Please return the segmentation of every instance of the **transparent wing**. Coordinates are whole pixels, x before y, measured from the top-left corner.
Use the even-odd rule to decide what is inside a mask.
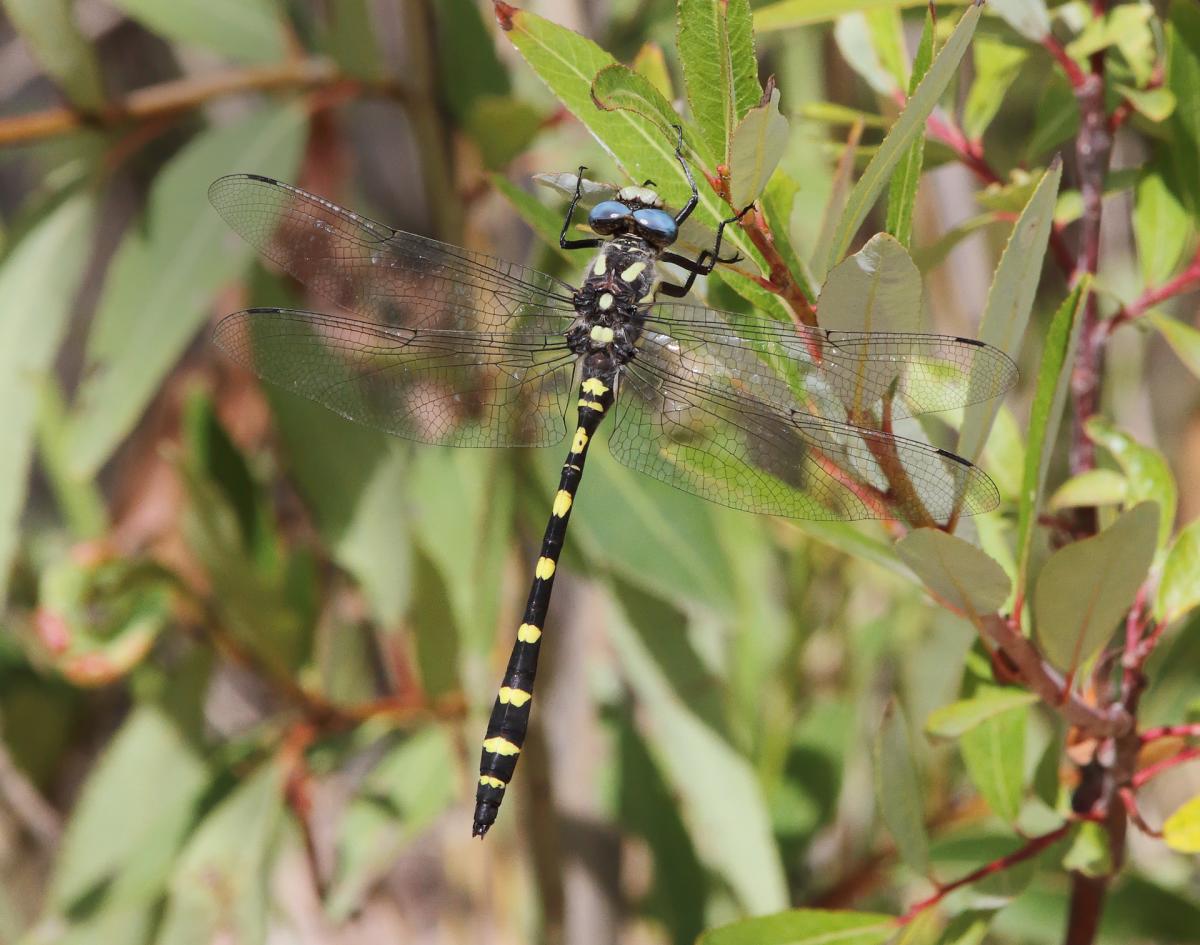
[[[379,325],[454,330],[521,330],[552,333],[564,331],[573,318],[572,287],[552,276],[500,259],[394,229],[362,217],[331,202],[279,181],[253,175],[233,175],[217,179],[209,189],[209,201],[230,226],[267,258],[329,300]],[[403,303],[412,298],[444,301],[446,306],[411,307]]]
[[[922,443],[800,412],[780,412],[776,406],[743,394],[712,388],[705,381],[674,373],[669,364],[641,354],[623,370],[615,427],[609,448],[625,465],[713,502],[748,511],[815,520],[898,518],[913,522],[946,521],[954,514],[973,514],[996,507],[999,497],[994,485],[982,471],[957,456]]]
[[[807,328],[686,304],[658,304],[650,315],[642,343],[643,351],[686,376],[706,376],[708,385],[749,397],[786,414],[798,408],[829,419],[848,420],[860,426],[876,427],[886,404],[893,419],[942,411],[997,397],[1016,384],[1017,367],[1003,352],[975,340],[934,334],[900,332],[856,333]]]
[[[213,340],[235,360],[266,379],[325,406],[344,417],[391,434],[427,443],[461,446],[544,446],[559,442],[566,433],[565,415],[573,388],[574,358],[561,337],[530,333],[499,334],[435,329],[386,328],[328,315],[284,309],[251,309],[225,317],[216,327]],[[408,300],[418,317],[420,301]]]

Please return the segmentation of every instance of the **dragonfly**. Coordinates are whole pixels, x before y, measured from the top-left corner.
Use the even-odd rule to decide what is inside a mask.
[[[813,520],[899,519],[928,525],[988,510],[998,505],[997,488],[978,467],[951,452],[893,432],[893,421],[999,397],[1016,382],[1016,367],[1003,352],[973,339],[937,334],[822,330],[711,308],[686,299],[697,278],[739,258],[721,255],[724,232],[741,214],[720,222],[711,247],[690,258],[671,249],[700,199],[680,134],[675,153],[692,193],[677,213],[666,209],[652,182],[617,189],[587,210],[588,237],[570,236],[586,170],[581,166],[558,240],[562,248],[595,251],[579,286],[514,262],[385,226],[288,184],[250,173],[221,177],[208,190],[215,210],[268,260],[344,311],[339,315],[283,308],[253,308],[223,317],[213,332],[216,345],[259,377],[302,395],[353,421],[422,443],[466,447],[546,447],[570,439],[523,613],[483,739],[472,833],[482,838],[494,823],[516,767],[528,729],[538,658],[560,555],[592,441],[606,415],[613,414],[608,449],[622,464],[707,500],[745,511]],[[677,283],[663,262],[686,274]]]

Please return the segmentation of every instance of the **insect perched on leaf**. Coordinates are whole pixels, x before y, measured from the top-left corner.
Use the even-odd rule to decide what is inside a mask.
[[[252,309],[227,316],[214,331],[216,344],[260,376],[363,424],[425,443],[459,446],[546,446],[570,440],[527,602],[483,742],[473,833],[483,836],[494,822],[527,733],[537,661],[556,569],[588,451],[605,415],[614,414],[609,450],[629,467],[716,503],[755,512],[809,519],[846,520],[890,517],[930,523],[990,509],[999,501],[994,485],[978,468],[952,453],[890,433],[891,420],[999,396],[1015,382],[1016,370],[1004,353],[971,339],[920,333],[855,333],[798,327],[681,302],[697,278],[734,259],[720,256],[724,230],[742,215],[721,222],[712,246],[692,258],[671,250],[699,199],[680,134],[676,156],[691,186],[691,199],[676,213],[666,210],[650,182],[619,189],[589,208],[590,238],[567,238],[583,186],[581,167],[559,239],[563,249],[598,249],[580,287],[514,263],[387,227],[284,183],[253,175],[224,176],[212,185],[209,199],[229,224],[274,263],[351,314],[335,315],[276,308]],[[687,273],[682,285],[663,280],[657,265],[666,261]]]

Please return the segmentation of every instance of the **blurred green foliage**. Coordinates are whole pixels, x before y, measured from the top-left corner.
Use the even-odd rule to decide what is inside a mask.
[[[118,0],[102,18],[88,2],[5,0],[4,53],[23,46],[31,66],[6,71],[0,126],[4,253],[0,261],[0,725],[0,943],[335,942],[464,941],[795,943],[1057,943],[1078,914],[1081,877],[1110,881],[1098,942],[1198,942],[1196,774],[1168,770],[1200,733],[1200,437],[1195,289],[1200,286],[1200,9],[1194,2],[925,4],[895,0],[530,1],[528,10],[467,0]],[[949,532],[886,526],[765,520],[704,503],[594,453],[565,551],[533,731],[505,813],[482,847],[468,839],[478,746],[561,458],[560,451],[414,449],[251,381],[205,343],[214,318],[243,304],[296,304],[301,288],[256,263],[204,200],[210,180],[240,170],[291,180],[399,226],[486,250],[574,279],[582,263],[557,249],[563,194],[530,179],[587,164],[596,180],[653,181],[672,204],[688,195],[665,124],[678,113],[704,178],[696,221],[709,228],[754,197],[769,239],[728,231],[744,261],[713,274],[699,292],[712,305],[839,328],[930,329],[980,337],[1017,358],[1027,379],[1009,405],[985,404],[902,431],[980,458],[1001,487],[1002,507]],[[1072,695],[1050,700],[996,647],[1005,626]],[[1078,785],[1139,746],[1124,763],[1131,845],[1118,793],[1085,805]],[[1146,734],[1098,738],[1085,724],[1119,702]],[[1095,417],[1077,417],[1081,368],[1108,356]],[[1111,165],[1089,171],[1076,146],[1104,129],[1118,143]],[[1082,253],[1102,193],[1106,242],[1095,266]],[[1087,126],[1087,91],[1101,82],[1099,125]]]

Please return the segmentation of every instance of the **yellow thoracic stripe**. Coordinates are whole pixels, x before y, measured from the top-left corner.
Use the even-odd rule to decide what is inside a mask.
[[[595,275],[600,276],[605,274],[607,265],[606,256],[602,253],[596,259],[593,269]]]
[[[573,453],[579,453],[583,451],[589,439],[587,432],[581,427],[577,429],[571,448]]]
[[[482,747],[485,751],[504,756],[511,756],[520,753],[520,747],[500,735],[485,740]]]
[[[535,574],[538,579],[546,580],[553,576],[555,569],[555,563],[553,559],[544,556],[539,558],[536,567]]]
[[[598,378],[593,377],[583,381],[582,386],[582,391],[598,396],[602,396],[608,392],[609,388]]]
[[[580,399],[578,402],[578,407],[582,408],[591,409],[598,412],[603,412],[605,409],[604,405],[598,401]]]
[[[520,642],[529,643],[535,643],[540,637],[542,633],[541,629],[533,624],[523,623],[518,630],[517,638]]]
[[[556,495],[553,506],[553,515],[560,518],[565,516],[570,509],[573,501],[571,494],[565,490],[559,490]]]
[[[635,262],[628,266],[625,270],[620,273],[620,278],[626,282],[632,282],[646,269],[646,262]]]
[[[532,697],[532,693],[519,689],[505,686],[500,688],[499,693],[499,701],[503,704],[510,704],[515,707],[519,708],[529,701]]]
[[[481,775],[479,779],[479,784],[486,786],[500,789],[504,789],[506,786],[505,782],[493,776],[487,775]]]

